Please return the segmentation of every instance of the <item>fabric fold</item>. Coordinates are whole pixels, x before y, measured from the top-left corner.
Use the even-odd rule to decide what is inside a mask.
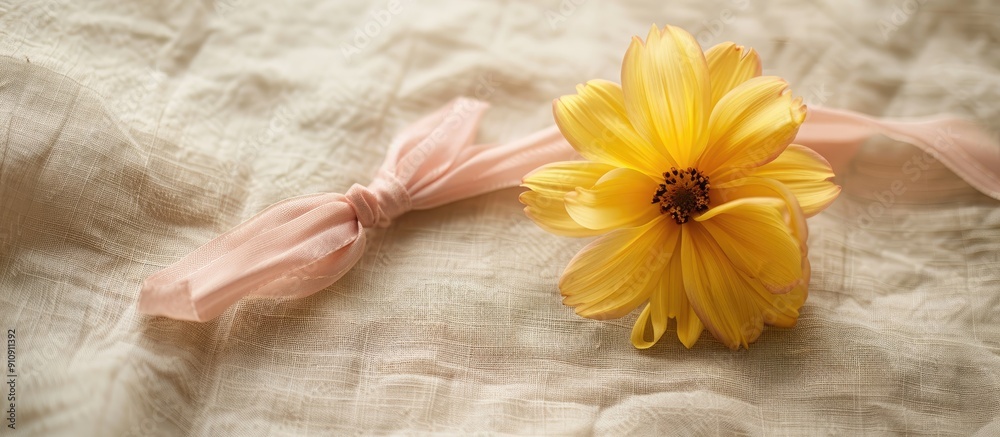
[[[215,318],[243,297],[302,298],[321,290],[337,281],[358,262],[365,248],[365,228],[388,226],[395,218],[412,209],[426,209],[519,184],[523,176],[538,167],[551,162],[575,159],[579,157],[555,126],[502,145],[474,144],[479,122],[488,107],[487,103],[462,97],[404,129],[395,137],[375,178],[368,186],[355,184],[345,193],[316,193],[283,200],[209,242],[173,264],[145,279],[137,307],[143,313],[183,320],[206,321]],[[982,129],[971,123],[954,117],[904,121],[883,120],[850,111],[812,107],[794,142],[816,150],[836,168],[845,165],[867,139],[879,134],[915,145],[938,159],[979,191],[1000,201],[1000,147]]]

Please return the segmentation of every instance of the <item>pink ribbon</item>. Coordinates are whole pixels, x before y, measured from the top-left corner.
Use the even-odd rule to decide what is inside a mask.
[[[978,126],[972,122],[951,116],[906,120],[879,119],[855,112],[836,109],[810,107],[807,118],[799,130],[795,142],[810,147],[825,157],[836,170],[843,169],[865,141],[878,134],[883,135],[897,141],[913,144],[931,156],[937,159],[977,190],[1000,201],[1000,145]]]
[[[461,97],[402,131],[394,140],[377,175],[369,186],[353,185],[345,194],[329,193],[310,194],[281,201],[192,252],[174,264],[150,276],[143,284],[138,303],[139,312],[182,320],[205,321],[213,319],[244,296],[301,298],[322,290],[342,277],[360,259],[365,247],[365,228],[388,226],[393,219],[412,209],[426,209],[521,183],[522,176],[543,164],[578,157],[555,126],[502,146],[472,144],[487,103]],[[877,133],[916,145],[934,156],[983,193],[1000,200],[1000,149],[979,127],[955,118],[908,121],[880,120],[849,111],[813,108],[795,140],[822,153],[836,168],[848,162],[863,142]]]
[[[543,163],[575,158],[575,154],[555,126],[502,146],[472,145],[481,117],[489,105],[480,101],[460,98],[405,129],[395,138],[377,175],[367,187],[355,183],[345,194],[329,193],[310,194],[281,201],[197,249],[174,264],[150,276],[143,284],[138,304],[139,312],[182,320],[205,321],[215,318],[244,296],[301,298],[322,290],[342,277],[361,257],[365,244],[364,228],[388,226],[391,220],[412,209],[426,209],[499,189],[519,185],[522,176]]]

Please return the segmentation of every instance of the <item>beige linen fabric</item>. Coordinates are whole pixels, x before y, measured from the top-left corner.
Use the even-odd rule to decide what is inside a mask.
[[[556,284],[562,267],[588,241],[547,235],[522,216],[516,188],[404,216],[387,228],[370,231],[366,256],[341,282],[309,298],[293,301],[245,300],[209,324],[182,322],[136,314],[135,304],[142,279],[278,199],[318,191],[341,191],[371,178],[394,131],[460,94],[492,102],[479,137],[487,142],[512,139],[551,124],[549,101],[589,78],[616,79],[631,34],[645,35],[650,23],[683,25],[706,46],[732,39],[761,51],[767,73],[785,76],[807,101],[892,117],[951,112],[974,118],[996,133],[1000,98],[999,7],[992,1],[909,0],[882,2],[717,0],[680,2],[322,2],[142,2],[42,0],[0,4],[0,322],[17,333],[17,432],[38,435],[569,434],[636,435],[997,434],[1000,429],[1000,202],[981,196],[935,161],[905,144],[873,140],[840,176],[845,192],[829,210],[810,220],[811,295],[794,330],[767,329],[749,351],[730,352],[706,333],[692,350],[683,349],[671,331],[653,350],[636,351],[627,340],[635,314],[609,323],[581,319],[561,305]]]

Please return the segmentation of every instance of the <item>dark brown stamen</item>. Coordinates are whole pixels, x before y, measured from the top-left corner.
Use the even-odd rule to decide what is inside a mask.
[[[654,195],[651,204],[659,203],[661,214],[668,214],[678,224],[687,223],[692,213],[707,211],[709,203],[709,178],[694,168],[689,167],[683,171],[672,167],[668,172],[663,173],[664,183],[660,184]]]

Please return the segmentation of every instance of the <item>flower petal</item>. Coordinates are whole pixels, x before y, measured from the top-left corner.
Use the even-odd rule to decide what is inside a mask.
[[[523,178],[521,186],[544,195],[561,198],[568,192],[574,191],[578,187],[590,188],[603,176],[617,167],[611,165],[586,161],[564,161],[546,164],[534,170]]]
[[[730,91],[747,80],[761,75],[762,69],[760,58],[754,49],[748,49],[730,42],[724,42],[716,45],[705,52],[709,72],[711,87],[711,106],[713,107]]]
[[[681,234],[681,250],[684,286],[686,293],[698,317],[714,337],[732,349],[736,349],[742,346],[746,347],[758,337],[762,331],[764,322],[764,314],[756,303],[760,294],[753,287],[728,260],[726,255],[708,232],[704,230],[700,223],[684,227]]]
[[[656,344],[665,332],[668,320],[667,318],[653,317],[652,313],[653,303],[649,301],[634,323],[631,335],[631,341],[634,347],[638,349],[647,349]],[[654,289],[653,296],[658,292]]]
[[[806,217],[810,217],[820,212],[830,205],[838,196],[841,190],[840,186],[829,180],[835,176],[827,160],[811,149],[802,145],[790,144],[785,151],[772,161],[755,169],[751,174],[753,176],[776,179],[787,187],[795,195]]]
[[[661,148],[676,163],[675,167],[684,168],[693,164],[703,151],[707,140],[706,129],[710,112],[711,87],[709,81],[708,66],[703,53],[695,38],[683,29],[668,26],[661,30],[653,26],[644,44],[638,37],[634,37],[623,61],[621,77],[624,94],[624,105],[632,125],[649,143]]]
[[[598,319],[610,319],[625,316],[650,296],[663,273],[664,267],[670,259],[677,241],[678,227],[667,222],[664,215],[642,226],[616,230],[592,242],[572,259],[560,279],[559,287],[564,298],[564,304],[575,308],[577,314],[584,317]]]
[[[639,349],[646,349],[654,345],[666,331],[668,318],[675,318],[678,339],[689,349],[697,342],[704,327],[691,306],[684,290],[680,256],[673,256],[660,279],[658,286],[651,295],[649,303],[636,321],[632,333],[631,339],[634,346]]]
[[[620,85],[604,80],[593,80],[577,87],[578,94],[564,96],[553,101],[553,110],[556,122],[564,136],[579,153],[589,160],[605,163],[618,167],[628,167],[655,176],[676,164],[658,148],[654,147],[634,129],[626,115],[623,93]]]
[[[808,294],[808,285],[811,274],[810,264],[807,257],[803,257],[804,281],[787,294],[774,294],[769,292],[759,283],[752,281],[747,281],[752,285],[755,292],[752,296],[753,300],[761,311],[763,319],[766,324],[783,328],[789,328],[796,325],[799,314],[799,310],[805,301]]]
[[[580,187],[592,187],[605,174],[615,168],[606,164],[584,161],[568,161],[548,164],[537,169],[523,178],[522,186],[530,189],[522,194],[518,198],[525,206],[525,214],[543,229],[558,235],[581,237],[599,235],[604,231],[586,228],[573,221],[566,211],[564,198],[567,192],[571,192]]]
[[[783,200],[785,208],[784,214],[793,234],[798,240],[801,253],[806,256],[808,250],[807,246],[808,230],[805,217],[794,194],[783,184],[774,179],[758,177],[754,176],[738,179],[721,184],[711,191],[711,205],[721,205],[738,199],[756,197],[773,197]]]
[[[683,260],[684,286],[692,307],[707,329],[719,340],[731,348],[746,347],[759,336],[765,323],[781,327],[793,327],[797,321],[799,310],[807,297],[810,274],[810,266],[807,258],[802,256],[803,281],[790,292],[783,294],[773,294],[760,283],[744,274],[734,267],[718,243],[703,227],[703,223],[696,222],[682,229],[680,255]]]
[[[733,266],[748,277],[760,281],[771,293],[788,293],[803,281],[802,256],[798,241],[784,217],[784,201],[771,197],[751,197],[735,200],[715,207],[695,219],[712,238]]]
[[[678,338],[686,348],[690,349],[697,342],[705,328],[695,311],[689,302],[686,293],[680,293],[678,300],[684,303],[675,305],[678,309],[675,316],[676,320],[677,334]]]
[[[619,168],[606,173],[591,189],[579,188],[565,196],[566,209],[570,217],[582,226],[592,229],[612,229],[639,226],[660,216],[658,206],[651,201],[658,187],[658,183],[645,174],[628,168]]]
[[[722,250],[700,224],[685,225],[681,233],[681,250],[683,277],[686,293],[699,318],[716,338],[732,349],[748,344],[754,340],[760,332],[751,328],[758,324],[758,313],[749,300],[753,290],[748,288],[737,271],[728,260]],[[759,324],[763,323],[764,318],[760,317]]]
[[[753,78],[741,84],[724,96],[714,108],[709,123],[709,146],[696,167],[708,174],[713,185],[746,176],[755,168],[776,158],[794,138],[806,114],[806,109],[800,98],[793,99],[787,83],[783,79],[772,76],[763,76]]]
[[[519,197],[520,203],[527,205],[524,209],[525,215],[543,230],[558,235],[570,237],[587,237],[601,235],[605,230],[595,230],[583,227],[574,221],[565,210],[562,198],[556,204],[554,199],[546,197],[537,192],[531,191],[525,191]]]

